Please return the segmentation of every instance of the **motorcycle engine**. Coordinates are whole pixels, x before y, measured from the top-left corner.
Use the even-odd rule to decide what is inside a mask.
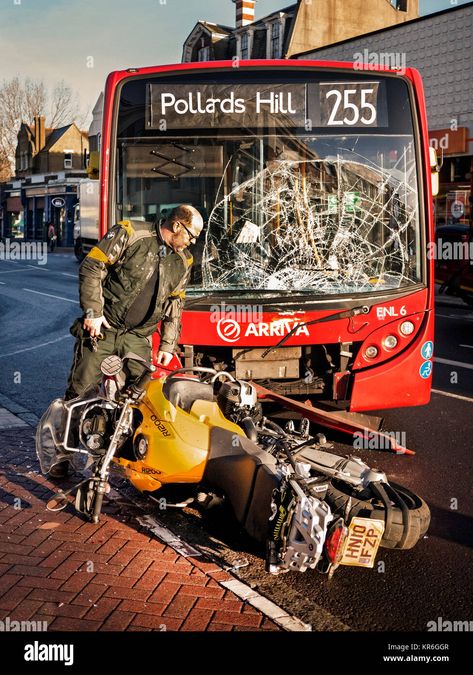
[[[231,382],[223,382],[220,387],[217,394],[217,403],[224,416],[238,424],[242,419],[247,418],[257,419],[261,413],[261,409],[260,405],[257,401],[257,393],[255,387],[246,381],[238,380]]]
[[[97,405],[88,408],[85,412],[80,424],[80,440],[85,447],[95,453],[99,453],[104,449],[108,435],[110,426],[110,421],[107,415],[107,411],[102,407]]]

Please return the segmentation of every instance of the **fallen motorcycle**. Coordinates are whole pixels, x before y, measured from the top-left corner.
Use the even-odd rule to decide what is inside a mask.
[[[104,496],[109,488],[110,467],[120,468],[136,489],[154,499],[177,492],[181,497],[177,506],[194,505],[203,509],[227,501],[237,520],[249,535],[266,546],[266,569],[273,574],[292,570],[303,572],[309,567],[331,575],[339,565],[373,567],[379,547],[409,549],[426,533],[430,522],[430,510],[422,499],[407,489],[389,481],[382,471],[371,468],[355,456],[342,457],[327,451],[324,438],[310,436],[308,419],[303,418],[297,431],[292,420],[283,427],[264,416],[254,384],[234,378],[230,373],[204,368],[181,368],[160,379],[151,379],[152,367],[131,352],[123,360],[116,356],[107,357],[102,363],[103,378],[100,386],[71,401],[55,399],[42,417],[36,433],[36,449],[43,473],[66,458],[78,467],[77,460],[85,456],[90,475],[69,492],[76,491],[75,508],[95,524],[99,521]],[[130,385],[125,385],[125,366],[129,357],[142,362],[143,374]],[[68,505],[66,492],[55,496],[52,508],[59,509]]]

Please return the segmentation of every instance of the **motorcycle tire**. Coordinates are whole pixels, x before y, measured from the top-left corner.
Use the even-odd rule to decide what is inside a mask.
[[[389,483],[390,489],[386,488],[391,504],[391,522],[387,523],[386,515],[387,511],[382,501],[371,486],[361,493],[364,498],[360,499],[357,492],[349,485],[340,481],[333,481],[328,488],[326,500],[338,516],[345,513],[348,501],[351,496],[351,506],[348,521],[355,516],[370,518],[381,520],[387,525],[380,545],[384,548],[405,550],[413,547],[427,532],[430,522],[430,509],[423,499],[403,486],[393,483]],[[402,501],[406,507],[404,516],[401,506]]]

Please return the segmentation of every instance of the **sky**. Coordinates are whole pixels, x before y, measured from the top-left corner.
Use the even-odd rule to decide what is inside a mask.
[[[63,79],[78,93],[83,109],[92,108],[110,71],[131,67],[180,62],[183,42],[199,18],[234,26],[235,7],[231,0],[0,0],[0,81],[17,76],[43,80],[49,87]],[[424,14],[463,4],[469,0],[420,0],[420,12]],[[256,19],[291,4],[291,0],[258,0],[256,6]]]

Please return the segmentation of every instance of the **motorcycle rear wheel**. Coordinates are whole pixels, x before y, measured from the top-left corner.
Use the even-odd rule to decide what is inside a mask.
[[[334,480],[329,485],[326,500],[337,515],[344,515],[347,507],[348,501],[351,496],[351,506],[347,521],[356,516],[382,520],[387,526],[380,545],[384,548],[405,550],[413,547],[427,532],[430,522],[430,509],[423,499],[403,486],[390,482],[388,487],[384,484],[390,500],[391,524],[387,523],[387,510],[382,501],[371,486],[364,490],[360,500],[360,493],[354,490],[349,484]],[[402,503],[406,504],[403,515]]]

